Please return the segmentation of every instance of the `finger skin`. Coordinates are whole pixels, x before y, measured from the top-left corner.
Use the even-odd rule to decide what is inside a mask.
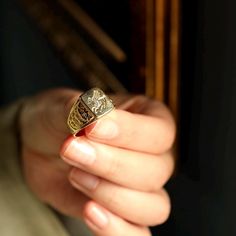
[[[137,191],[125,188],[114,184],[102,179],[100,179],[95,176],[89,174],[78,169],[73,169],[69,177],[69,180],[74,187],[81,191],[86,195],[112,212],[121,217],[127,220],[136,224],[143,225],[147,225],[151,226],[163,223],[167,219],[169,215],[170,209],[170,205],[169,198],[165,191],[162,189],[155,193],[149,193]]]
[[[21,139],[24,145],[44,155],[55,155],[59,153],[62,144],[67,136],[70,135],[69,130],[67,126],[67,117],[69,113],[68,109],[78,97],[82,93],[77,91],[68,89],[54,89],[42,93],[28,100],[22,110],[20,118],[21,135]]]
[[[88,200],[82,193],[71,187],[67,179],[68,171],[61,171],[65,167],[61,163],[57,167],[58,155],[62,144],[68,135],[69,131],[66,122],[68,115],[73,103],[78,99],[80,92],[72,90],[62,89],[56,89],[41,94],[29,100],[23,109],[20,117],[21,139],[24,149],[32,150],[40,157],[36,160],[41,160],[44,164],[32,161],[32,155],[26,153],[23,161],[25,166],[23,171],[27,173],[26,177],[37,196],[41,196],[41,199],[55,208],[67,214],[77,215],[81,210],[80,200],[84,202]],[[148,154],[161,154],[170,148],[173,142],[175,134],[175,129],[173,119],[167,109],[159,103],[143,97],[130,97],[127,102],[118,106],[116,110],[84,130],[88,139],[94,142],[118,148],[128,149],[137,152],[142,152]],[[120,186],[122,191],[115,190],[116,185],[108,181],[103,180],[95,192],[84,191],[85,194],[99,200],[103,205],[110,204],[110,209],[116,209],[114,199],[122,206],[128,195],[124,188]],[[104,136],[104,124],[107,120],[113,122],[117,128],[113,133],[113,137]],[[150,215],[152,219],[147,219],[146,224],[153,224],[158,221],[152,218],[158,217]],[[128,208],[126,205],[128,218],[132,218],[134,222],[141,222],[141,218],[135,219],[133,215],[128,215]],[[118,197],[109,199],[110,189]],[[132,197],[134,203],[138,203],[143,202],[143,198],[137,199]],[[75,204],[78,204],[76,211],[72,212]],[[42,175],[42,169],[46,171],[47,175]],[[100,126],[103,136],[98,131]],[[108,134],[112,134],[108,127]],[[119,108],[127,110],[122,112]],[[117,210],[121,215],[126,212],[120,212]]]
[[[46,203],[59,211],[64,214],[74,217],[81,217],[84,205],[90,199],[79,191],[72,187],[67,177],[71,167],[62,162],[59,158],[57,160],[55,156],[49,157],[42,156],[40,153],[37,153],[24,147],[22,150],[22,168],[24,176],[25,181],[28,187],[42,202]]]
[[[72,138],[68,139],[64,144],[61,151],[61,156],[65,162],[92,174],[99,176],[111,182],[130,188],[143,191],[155,191],[161,188],[165,184],[172,174],[174,167],[174,158],[170,152],[160,155],[155,155],[133,151],[91,141],[83,136],[82,137]],[[95,155],[93,162],[84,162],[87,157],[89,147]],[[83,150],[88,151],[84,154]]]
[[[85,222],[91,230],[96,236],[124,236],[128,235],[137,236],[151,236],[151,234],[148,228],[137,225],[132,224],[126,221],[114,214],[110,212],[109,211],[98,204],[92,201],[90,201],[90,202],[86,204],[84,211],[84,218]],[[104,225],[104,221],[106,222]]]
[[[127,102],[117,106],[128,111],[117,109],[107,115],[85,129],[86,134],[90,139],[105,143],[110,145],[117,146],[139,151],[154,153],[163,153],[171,147],[175,137],[175,125],[172,117],[168,110],[160,103],[142,96],[130,97]],[[81,92],[67,89],[50,90],[32,98],[26,105],[23,110],[20,123],[23,131],[23,139],[26,145],[33,147],[38,151],[54,154],[59,152],[61,144],[69,134],[69,130],[67,126],[67,118],[73,104],[78,98]],[[101,137],[101,131],[107,130],[105,127],[109,122],[117,125],[117,136],[110,137],[111,131],[108,127],[108,134]]]
[[[154,154],[159,154],[165,152],[170,149],[174,141],[175,135],[174,127],[168,120],[158,117],[154,117],[141,114],[135,114],[127,111],[116,109],[111,112],[106,116],[98,121],[94,124],[90,126],[85,129],[86,135],[91,140],[114,146],[128,149],[137,151],[146,152]]]

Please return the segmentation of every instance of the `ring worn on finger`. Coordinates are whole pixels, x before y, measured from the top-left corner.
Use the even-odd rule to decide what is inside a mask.
[[[100,118],[107,114],[114,109],[114,106],[112,100],[107,96],[105,94],[101,89],[97,88],[92,88],[81,95],[78,100],[74,103],[71,109],[67,120],[67,124],[72,134],[75,135],[82,129],[86,127]]]

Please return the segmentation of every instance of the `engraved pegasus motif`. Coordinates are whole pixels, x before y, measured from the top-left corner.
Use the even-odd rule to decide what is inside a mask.
[[[106,107],[107,102],[106,99],[106,95],[104,94],[102,94],[102,97],[100,92],[96,90],[94,90],[93,93],[92,97],[88,97],[88,104],[92,106],[92,111],[96,114],[103,111]]]

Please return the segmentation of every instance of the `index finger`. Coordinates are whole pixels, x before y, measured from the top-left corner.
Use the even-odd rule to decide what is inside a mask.
[[[170,149],[174,141],[175,135],[175,123],[171,114],[167,107],[158,101],[143,96],[120,95],[111,97],[117,105],[117,109],[114,110],[101,119],[84,129],[86,137],[91,140],[105,144],[117,147],[154,154],[159,154],[165,152]],[[66,110],[70,108],[70,101],[66,109]]]
[[[120,147],[147,152],[160,153],[169,148],[173,142],[175,134],[175,128],[173,120],[167,109],[159,103],[142,96],[136,96],[136,97],[124,95],[125,96],[117,96],[118,100],[114,102],[122,109],[117,109],[84,130],[88,138],[99,142]],[[64,89],[54,89],[41,94],[30,101],[24,109],[21,118],[21,124],[24,132],[22,133],[24,140],[29,147],[35,147],[39,152],[43,150],[52,154],[59,152],[61,144],[69,134],[69,130],[66,124],[67,118],[72,105],[80,95],[79,91]],[[113,125],[113,132],[111,128]]]

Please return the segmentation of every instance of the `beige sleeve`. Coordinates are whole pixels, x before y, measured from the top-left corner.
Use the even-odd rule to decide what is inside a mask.
[[[52,211],[45,205],[36,199],[36,198],[29,190],[25,184],[21,173],[19,161],[19,153],[20,151],[18,146],[17,131],[17,117],[24,101],[20,101],[4,109],[0,110],[0,186],[0,235],[9,236],[17,235],[18,236],[69,236],[64,227]]]

